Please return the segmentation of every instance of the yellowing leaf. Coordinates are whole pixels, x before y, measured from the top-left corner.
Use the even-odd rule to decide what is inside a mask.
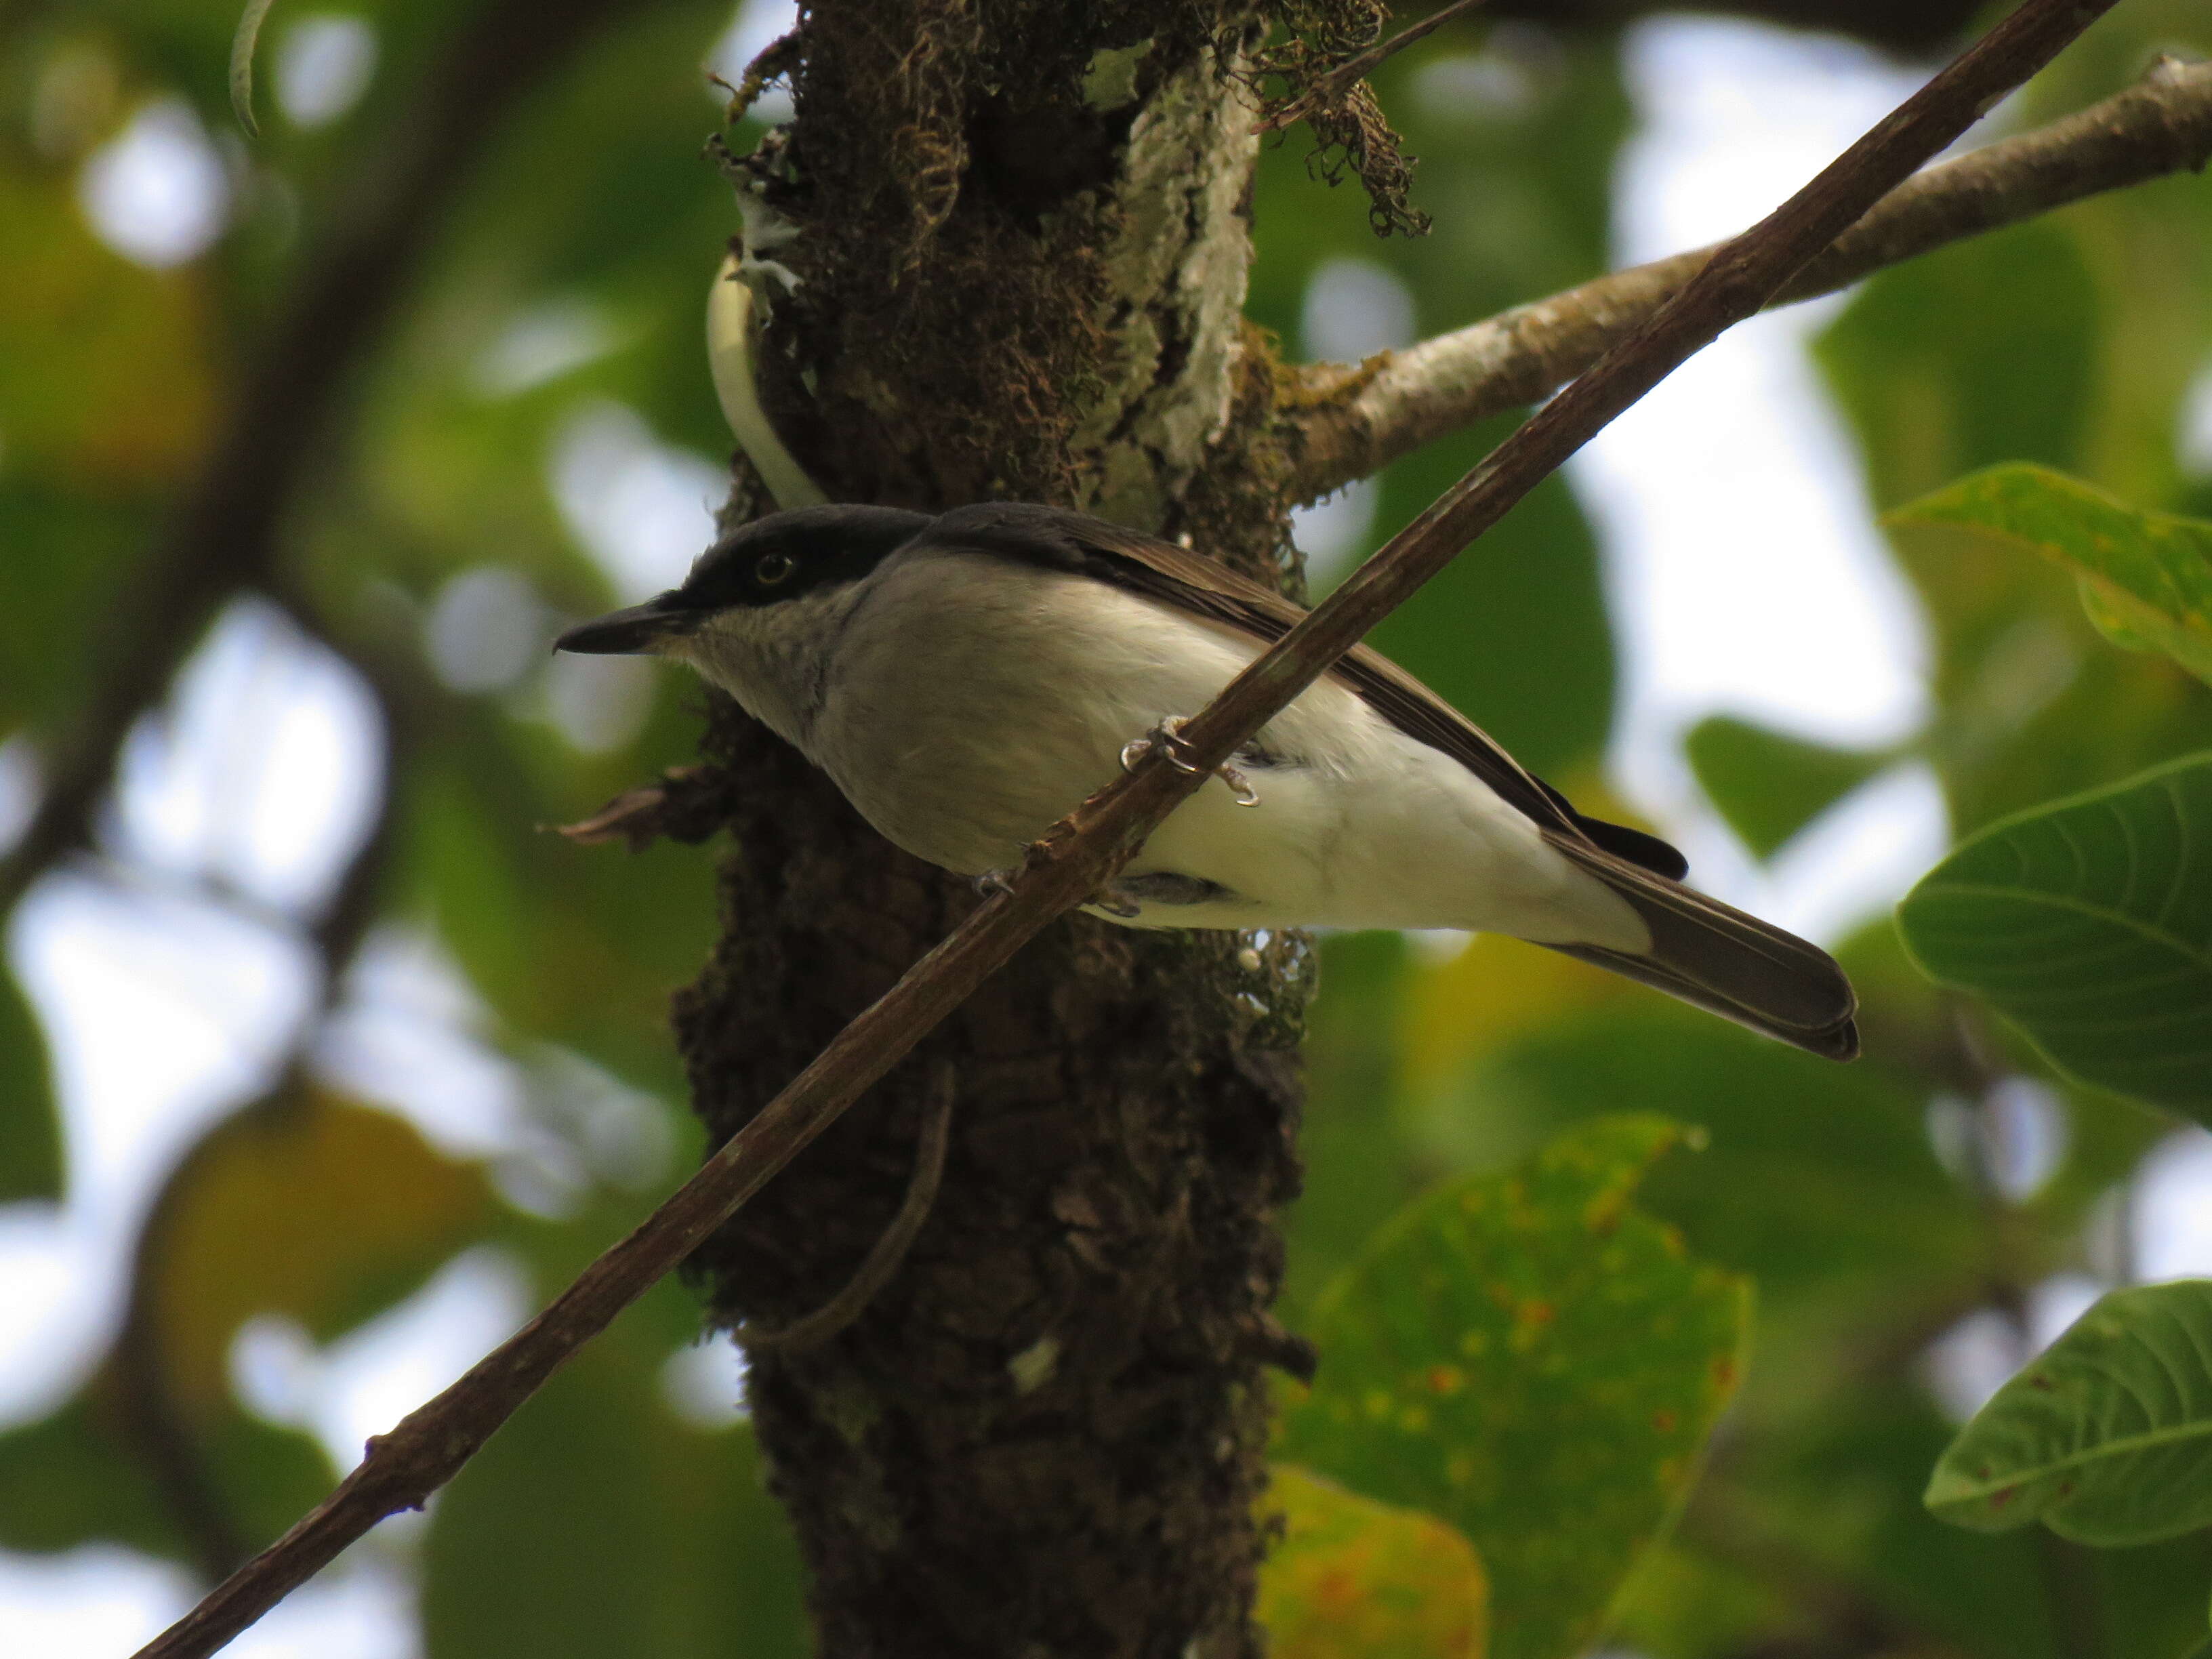
[[[1634,1189],[1651,1163],[1686,1135],[1678,1125],[1645,1115],[1596,1119],[1556,1139],[1521,1168],[1444,1183],[1403,1209],[1320,1297],[1310,1323],[1322,1359],[1315,1389],[1281,1417],[1280,1450],[1364,1492],[1445,1517],[1468,1536],[1495,1579],[1491,1641],[1501,1659],[1550,1659],[1580,1651],[1602,1634],[1609,1604],[1626,1576],[1666,1530],[1694,1478],[1706,1437],[1740,1377],[1751,1314],[1748,1281],[1688,1256],[1679,1236],[1633,1206]]]
[[[2131,507],[2086,483],[2046,468],[2017,462],[1979,471],[1888,515],[1893,528],[1946,525],[1983,537],[1998,547],[2051,559],[2077,574],[2086,611],[2107,637],[2127,649],[2163,651],[2201,678],[2212,682],[2212,522]]]
[[[482,1228],[488,1218],[488,1189],[477,1170],[439,1156],[401,1119],[319,1091],[307,1091],[228,1120],[197,1146],[165,1192],[150,1225],[154,1307],[170,1390],[185,1410],[205,1418],[225,1401],[227,1352],[239,1325],[258,1312],[288,1313],[319,1340],[330,1339],[409,1292]]]
[[[105,494],[134,493],[176,480],[200,453],[212,425],[216,398],[204,296],[190,272],[156,272],[135,266],[97,241],[76,206],[67,174],[30,175],[0,168],[0,269],[7,272],[0,322],[0,421],[5,427],[9,471]]]
[[[1276,1464],[1262,1510],[1280,1516],[1284,1529],[1261,1571],[1257,1612],[1273,1659],[1481,1659],[1486,1650],[1488,1584],[1480,1558],[1463,1534],[1432,1516],[1365,1498],[1296,1465]]]

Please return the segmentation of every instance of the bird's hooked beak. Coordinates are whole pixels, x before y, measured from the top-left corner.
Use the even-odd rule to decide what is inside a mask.
[[[700,613],[680,605],[677,592],[670,592],[639,605],[614,611],[567,630],[554,641],[555,651],[595,654],[653,654],[668,637],[690,632],[700,621]]]

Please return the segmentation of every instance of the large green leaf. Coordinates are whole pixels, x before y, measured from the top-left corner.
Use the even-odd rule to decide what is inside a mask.
[[[1892,757],[1885,752],[1849,750],[1798,738],[1730,716],[1714,715],[1698,723],[1685,736],[1685,750],[1700,784],[1735,832],[1759,859],[1768,858],[1820,814],[1878,772]]]
[[[1816,344],[1816,356],[1861,442],[1875,501],[1883,507],[1923,495],[1970,470],[2020,458],[2059,466],[2081,466],[2106,310],[2078,240],[2060,222],[2036,220],[1958,244],[1881,272],[1862,287]]]
[[[1646,1168],[1684,1133],[1662,1118],[1604,1118],[1562,1138],[1518,1170],[1446,1183],[1402,1211],[1319,1300],[1311,1328],[1323,1358],[1317,1386],[1284,1416],[1281,1453],[1369,1495],[1443,1516],[1473,1540],[1494,1578],[1492,1651],[1504,1659],[1563,1659],[1596,1639],[1621,1580],[1665,1528],[1692,1480],[1708,1431],[1736,1385],[1751,1314],[1748,1281],[1688,1257],[1673,1231],[1631,1208],[1630,1197]]]
[[[1946,1520],[1978,1530],[2001,1531],[2039,1519],[2065,1537],[2106,1547],[2149,1543],[2212,1524],[2212,1280],[2195,1279],[2114,1291],[2105,1296],[2035,1362],[2002,1387],[1967,1425],[1937,1464],[1924,1498],[1929,1509]]]
[[[1481,1659],[1486,1649],[1487,1582],[1480,1559],[1464,1536],[1433,1516],[1378,1503],[1293,1465],[1275,1465],[1263,1510],[1279,1519],[1282,1530],[1262,1567],[1256,1615],[1266,1630],[1272,1659]]]
[[[2002,821],[1958,848],[1907,895],[1898,913],[1909,948],[1935,980],[1978,994],[2021,1029],[2057,1066],[2086,1082],[2212,1121],[2212,757],[2199,757],[2154,769],[2128,781]]]
[[[1554,476],[1372,631],[1369,641],[1480,725],[1532,769],[1552,777],[1602,750],[1612,718],[1615,667],[1612,635],[1601,592],[1595,538],[1564,479]],[[1414,518],[1511,428],[1513,420],[1499,420],[1444,439],[1398,463],[1383,473],[1377,540]]]
[[[1889,514],[1895,525],[1951,524],[1978,531],[2016,550],[2039,554],[2072,569],[2080,577],[2085,609],[2107,637],[2130,649],[2164,651],[2202,678],[2212,682],[2212,522],[2130,507],[2087,483],[2041,466],[2021,463],[1990,467]]]
[[[237,1114],[218,1124],[182,1158],[155,1203],[138,1254],[143,1277],[133,1291],[137,1320],[76,1397],[49,1416],[0,1435],[0,1545],[44,1551],[107,1540],[198,1565],[210,1543],[194,1536],[193,1506],[210,1505],[234,1541],[253,1548],[269,1541],[326,1493],[335,1475],[312,1436],[250,1416],[233,1396],[227,1364],[240,1327],[254,1314],[281,1312],[325,1342],[397,1303],[486,1227],[492,1205],[481,1170],[438,1156],[403,1120],[312,1088]]]

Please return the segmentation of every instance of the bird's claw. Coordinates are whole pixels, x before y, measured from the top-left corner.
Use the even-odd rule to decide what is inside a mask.
[[[1116,891],[1117,884],[1110,884],[1087,902],[1090,906],[1108,915],[1124,920],[1135,919],[1142,915],[1142,905]]]
[[[1230,790],[1236,805],[1245,807],[1256,807],[1261,804],[1258,795],[1243,773],[1231,765],[1224,763],[1216,769],[1215,775],[1220,778]]]
[[[1168,716],[1146,733],[1125,744],[1119,756],[1124,770],[1133,770],[1146,755],[1158,749],[1168,764],[1188,775],[1195,775],[1203,769],[1188,759],[1182,752],[1182,731],[1187,721],[1184,716]],[[1213,769],[1213,775],[1223,781],[1240,806],[1258,806],[1259,796],[1242,772],[1226,762]]]
[[[974,887],[978,893],[987,897],[995,896],[1011,896],[1014,890],[1012,880],[1013,872],[1006,869],[993,869],[974,878]]]

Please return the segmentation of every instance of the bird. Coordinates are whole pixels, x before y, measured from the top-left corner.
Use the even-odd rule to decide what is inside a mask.
[[[1018,864],[1024,847],[1199,708],[1305,613],[1296,603],[1186,547],[1072,510],[1022,502],[981,502],[937,514],[839,502],[775,511],[720,537],[675,589],[566,630],[555,642],[561,652],[658,655],[689,665],[826,773],[860,815],[894,845],[949,872],[988,881]],[[1686,860],[1661,838],[1579,812],[1458,711],[1377,652],[1361,645],[1340,659],[1158,826],[1119,876],[1084,908],[1134,928],[1445,928],[1503,933],[1592,963],[1799,1048],[1838,1060],[1856,1056],[1856,995],[1841,968],[1818,946],[1684,885]]]

